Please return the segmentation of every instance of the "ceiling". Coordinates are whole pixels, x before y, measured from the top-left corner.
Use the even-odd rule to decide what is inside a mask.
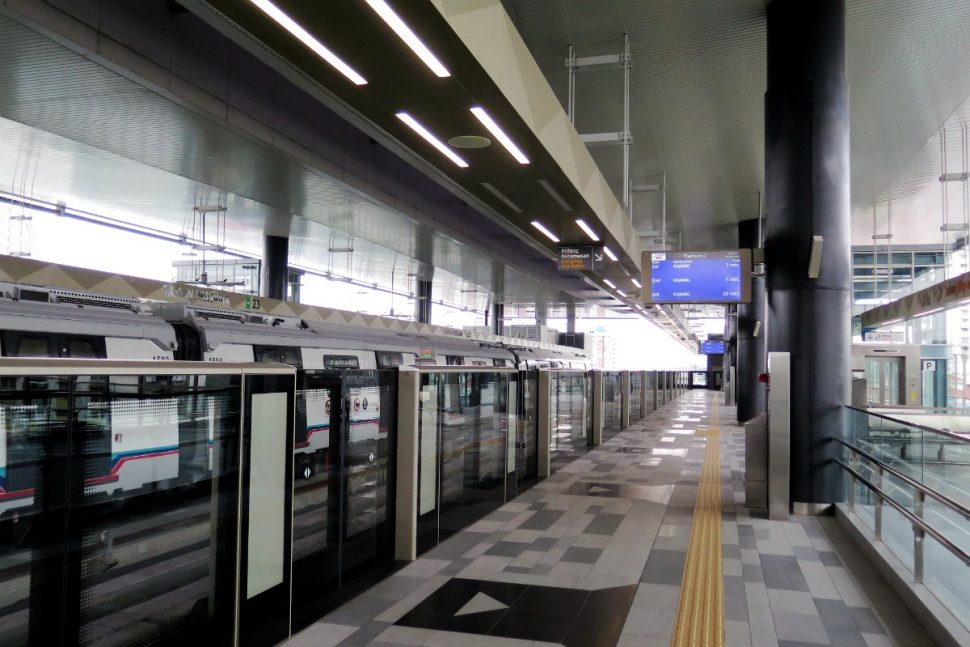
[[[735,245],[735,222],[757,216],[758,194],[764,184],[763,98],[766,81],[765,0],[600,0],[594,4],[584,0],[501,0],[561,101],[566,97],[567,75],[564,61],[570,42],[579,56],[619,53],[624,32],[629,33],[633,65],[631,85],[631,174],[635,182],[654,184],[666,173],[668,229],[674,241],[682,230],[686,246],[705,248]],[[872,205],[889,194],[934,182],[932,138],[946,120],[970,95],[970,3],[960,0],[917,2],[910,0],[847,0],[847,58],[851,111],[851,189],[855,244],[870,244]],[[622,116],[622,76],[616,71],[581,71],[576,90],[576,122],[579,132],[618,131]],[[659,230],[661,203],[659,192],[637,194],[634,200],[635,223],[642,232]],[[619,150],[597,148],[593,155],[616,190],[621,185],[622,169]],[[924,219],[898,217],[894,227],[900,239],[922,234]]]
[[[220,201],[230,208],[225,245],[260,256],[263,233],[284,233],[291,237],[291,256],[296,264],[405,293],[413,290],[413,275],[430,263],[437,269],[433,277],[434,299],[480,311],[490,302],[498,282],[509,305],[548,303],[554,312],[565,308],[561,288],[508,265],[482,248],[462,243],[439,231],[432,231],[394,209],[364,195],[328,175],[307,168],[177,104],[11,20],[0,17],[0,84],[7,90],[0,95],[0,190],[51,202],[60,201],[128,222],[180,234],[194,204]],[[594,303],[603,293],[588,289],[593,303],[578,306],[577,316],[599,316],[603,311]],[[329,251],[350,247],[354,253]]]
[[[431,2],[391,1],[393,7],[439,59],[446,62],[452,76],[439,79],[415,57],[364,2],[305,3],[298,0],[274,0],[275,4],[349,63],[368,81],[355,86],[250,3],[233,0],[185,0],[184,4],[232,39],[278,70],[298,70],[302,81],[328,94],[328,105],[341,113],[365,118],[367,126],[391,146],[403,150],[416,164],[478,202],[484,209],[534,246],[550,269],[556,265],[558,244],[537,232],[529,223],[538,219],[559,236],[561,244],[591,244],[590,240],[574,221],[578,217],[585,218],[620,258],[597,272],[580,273],[589,279],[569,292],[581,298],[596,298],[624,312],[640,295],[629,280],[639,275],[639,260],[625,256],[624,247],[598,219],[556,160],[539,141]],[[461,169],[413,133],[395,115],[404,109],[442,140],[462,135],[491,136],[469,111],[472,106],[483,106],[530,159],[527,165],[518,164],[498,143],[482,149],[458,151],[469,165]],[[604,278],[623,288],[615,300],[602,285]]]

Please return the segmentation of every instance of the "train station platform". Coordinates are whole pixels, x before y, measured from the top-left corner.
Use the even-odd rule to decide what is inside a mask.
[[[795,516],[785,523],[752,516],[744,505],[744,435],[720,392],[694,389],[672,400],[541,482],[291,638],[286,645],[524,645],[563,644],[568,646],[631,645],[844,646],[933,645],[923,629],[833,517]]]

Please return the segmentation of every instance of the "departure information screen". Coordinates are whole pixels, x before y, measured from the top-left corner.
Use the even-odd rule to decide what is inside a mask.
[[[649,303],[746,303],[750,301],[751,250],[739,249],[715,251],[645,252],[643,265],[643,299]]]
[[[721,340],[708,340],[700,342],[700,353],[709,355],[724,354],[724,342]]]

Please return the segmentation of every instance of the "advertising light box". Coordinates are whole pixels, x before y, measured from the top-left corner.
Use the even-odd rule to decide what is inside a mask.
[[[747,249],[712,251],[644,252],[642,262],[642,298],[644,302],[656,304],[725,304],[750,302],[751,272],[751,251]]]
[[[725,349],[724,342],[723,340],[709,340],[700,342],[700,354],[712,355],[723,354]]]

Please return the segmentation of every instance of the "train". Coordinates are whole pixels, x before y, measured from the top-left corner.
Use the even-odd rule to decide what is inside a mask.
[[[308,479],[326,467],[332,404],[329,389],[306,388],[306,375],[313,372],[396,368],[400,366],[442,366],[590,369],[582,350],[525,348],[509,344],[477,341],[457,336],[435,336],[343,324],[306,321],[300,318],[192,304],[157,302],[73,290],[0,282],[0,356],[8,357],[220,362],[275,362],[293,365],[298,371],[297,415],[294,451],[297,478]],[[94,461],[95,470],[86,474],[85,493],[118,496],[140,492],[157,484],[205,478],[211,469],[211,447],[219,425],[211,398],[207,410],[186,415],[172,396],[152,397],[150,386],[136,381],[129,388],[139,397],[91,403],[83,413],[85,425],[103,459]],[[52,412],[23,399],[0,408],[0,518],[34,503],[32,427],[70,412]],[[374,404],[351,412],[350,424],[367,428],[376,439],[380,434],[378,393],[363,393],[363,401]]]

